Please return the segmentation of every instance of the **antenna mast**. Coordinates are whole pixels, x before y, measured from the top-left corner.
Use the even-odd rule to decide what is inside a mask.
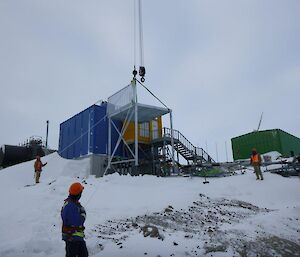
[[[262,112],[259,122],[257,130],[258,132],[261,125],[263,114],[263,112]]]

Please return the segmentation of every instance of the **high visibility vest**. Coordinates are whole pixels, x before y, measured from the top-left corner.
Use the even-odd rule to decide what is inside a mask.
[[[43,166],[41,161],[36,161],[34,165],[35,171],[41,171],[42,170],[42,166]]]
[[[259,155],[257,154],[251,156],[252,163],[259,163]]]

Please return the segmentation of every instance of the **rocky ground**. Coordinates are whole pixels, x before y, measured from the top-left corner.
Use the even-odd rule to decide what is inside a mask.
[[[117,247],[121,249],[126,245],[126,242],[133,232],[138,232],[143,237],[151,237],[155,240],[159,240],[164,241],[167,237],[171,238],[176,233],[184,233],[184,240],[178,240],[178,237],[174,237],[173,245],[174,251],[169,256],[212,256],[217,253],[222,254],[218,256],[237,256],[282,256],[286,257],[291,256],[300,256],[300,250],[299,237],[295,242],[265,232],[263,227],[259,227],[251,234],[244,230],[234,228],[236,224],[240,223],[245,219],[251,218],[251,216],[275,211],[255,206],[248,203],[236,200],[220,199],[211,199],[205,195],[199,194],[199,200],[194,202],[188,209],[183,209],[177,210],[171,206],[166,207],[163,211],[136,217],[124,220],[109,220],[104,224],[100,224],[95,227],[89,236],[97,237],[99,241],[98,248],[98,252],[104,250],[105,242],[111,242]],[[192,247],[185,247],[185,250],[179,254],[177,250],[179,245],[188,245],[188,240],[193,240],[197,243]],[[153,257],[164,257],[161,255],[156,255]],[[146,251],[143,255],[149,255]]]

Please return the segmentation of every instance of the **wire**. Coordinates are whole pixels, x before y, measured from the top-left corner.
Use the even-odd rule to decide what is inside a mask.
[[[139,11],[138,9],[139,13],[139,32],[140,54],[140,66],[144,66],[144,57],[143,40],[143,30],[142,13],[142,8],[141,4],[142,6],[141,0],[138,0],[139,6],[138,4]]]
[[[134,17],[134,39],[133,37],[134,41],[134,70],[136,66],[136,28],[137,24],[136,17],[136,0],[133,0]]]
[[[171,109],[166,105],[157,97],[156,96],[156,95],[149,90],[145,85],[138,80],[137,80],[140,85],[141,85],[154,97],[165,107],[170,111]]]

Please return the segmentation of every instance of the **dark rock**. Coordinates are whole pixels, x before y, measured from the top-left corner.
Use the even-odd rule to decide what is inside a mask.
[[[215,232],[211,229],[213,228],[208,228],[207,232],[211,232],[209,233]]]
[[[149,236],[153,238],[161,238],[160,234],[159,233],[158,228],[156,226],[146,225],[142,228],[142,229],[144,237],[145,237]]]
[[[172,208],[166,207],[168,208],[165,208],[164,212],[173,212],[173,208]]]
[[[139,227],[138,226],[138,224],[134,222],[133,221],[132,226],[135,228]]]

